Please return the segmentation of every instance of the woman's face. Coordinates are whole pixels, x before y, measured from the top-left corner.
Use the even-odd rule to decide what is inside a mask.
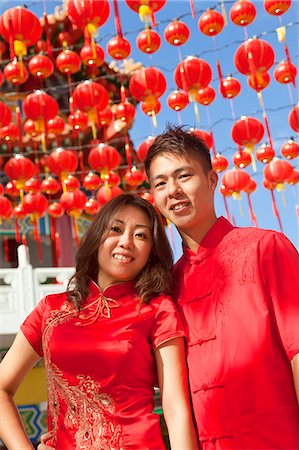
[[[134,206],[125,206],[121,207],[108,227],[106,238],[99,248],[98,253],[99,270],[98,277],[98,283],[102,290],[110,285],[135,279],[140,273],[146,265],[153,245],[152,231],[149,216],[141,209]]]

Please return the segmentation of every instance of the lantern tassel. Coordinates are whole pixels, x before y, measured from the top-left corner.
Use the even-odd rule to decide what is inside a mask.
[[[17,217],[15,220],[15,238],[17,242],[20,242],[20,230],[19,225]]]
[[[52,58],[53,58],[53,54],[51,44],[49,30],[49,26],[48,17],[45,10],[45,12],[43,14],[44,18],[45,32],[46,36],[47,52],[49,57]]]
[[[79,241],[77,225],[76,219],[73,215],[72,217],[72,219],[73,231],[75,240],[77,248],[79,247]]]
[[[249,208],[251,221],[253,225],[253,226],[258,227],[258,225],[255,213],[254,212],[252,203],[251,198],[249,193],[247,193],[248,201]]]
[[[224,25],[227,25],[228,21],[227,19],[227,15],[225,7],[224,2],[223,0],[220,0],[221,6],[221,13],[224,21]]]
[[[34,214],[33,219],[34,233],[34,237],[37,243],[39,259],[40,262],[42,262],[42,248],[41,244],[40,235],[38,229],[37,219]]]
[[[114,16],[115,25],[116,31],[118,36],[122,38],[123,37],[121,25],[119,11],[118,7],[118,3],[117,0],[113,0]]]
[[[56,221],[54,217],[50,216],[50,228],[51,238],[55,245],[55,248],[57,259],[59,259],[61,255],[61,251],[59,233],[57,232],[56,225]]]
[[[195,102],[194,104],[194,111],[196,119],[198,126],[200,123],[200,118],[198,106]]]
[[[149,0],[150,15],[152,24],[152,27],[155,28],[156,26],[156,24],[154,12],[152,2],[153,4],[152,0]]]
[[[283,229],[281,220],[280,216],[276,203],[275,199],[274,192],[275,191],[271,190],[272,206],[274,216],[276,217],[279,225],[280,231],[283,232]]]
[[[194,19],[196,17],[194,5],[194,1],[192,0],[190,0],[190,5],[192,17]]]
[[[9,253],[8,238],[4,238],[4,242],[3,243],[4,249],[5,261],[8,262],[9,262]]]
[[[214,137],[213,133],[212,128],[210,129],[210,133],[212,144],[212,149],[214,158],[215,157],[217,153],[216,151]]]
[[[298,221],[299,221],[299,205],[296,204],[295,207],[295,209]]]
[[[125,152],[128,165],[129,169],[130,171],[132,167],[132,160],[130,150],[130,146],[128,134],[126,131],[125,140],[126,138],[125,147]]]
[[[255,157],[253,152],[250,153],[252,168],[255,173],[257,170],[256,162]]]

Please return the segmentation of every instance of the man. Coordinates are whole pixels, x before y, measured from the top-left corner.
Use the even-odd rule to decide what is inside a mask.
[[[156,206],[177,228],[183,240],[183,255],[174,267],[175,299],[187,330],[187,345],[190,386],[196,422],[201,443],[203,449],[299,449],[299,323],[298,254],[290,242],[280,233],[258,229],[233,227],[223,216],[217,219],[214,206],[214,193],[217,183],[217,175],[212,169],[209,152],[204,142],[191,133],[178,128],[170,128],[157,137],[149,150],[145,165]]]

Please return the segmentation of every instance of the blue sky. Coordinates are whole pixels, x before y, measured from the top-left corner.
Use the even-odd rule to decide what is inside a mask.
[[[262,111],[255,91],[248,87],[245,76],[237,72],[234,63],[234,54],[239,45],[244,41],[244,29],[231,23],[228,13],[233,2],[225,2],[228,19],[228,24],[216,38],[207,37],[200,32],[197,25],[200,14],[210,7],[215,7],[220,12],[220,1],[195,1],[196,18],[192,20],[189,0],[179,1],[168,0],[163,8],[156,15],[157,29],[163,41],[159,51],[150,56],[139,51],[135,43],[136,37],[143,27],[137,14],[128,8],[124,1],[119,2],[120,17],[124,36],[130,41],[132,48],[131,58],[135,61],[140,61],[146,66],[154,66],[163,72],[167,79],[167,91],[161,98],[162,110],[157,116],[157,128],[153,126],[151,119],[143,114],[138,105],[135,122],[130,132],[135,148],[150,135],[155,135],[162,132],[167,121],[208,130],[212,123],[216,150],[228,158],[232,168],[232,157],[237,149],[230,135],[230,131],[233,124],[231,109],[229,100],[223,99],[218,90],[219,83],[216,68],[216,58],[220,60],[224,77],[231,73],[242,83],[241,94],[233,100],[234,109],[237,119],[244,115],[252,116],[262,121]],[[257,36],[267,41],[273,47],[275,54],[275,62],[269,73],[271,77],[270,85],[262,93],[270,125],[270,129],[276,154],[280,156],[280,146],[295,134],[288,124],[288,115],[292,105],[288,86],[277,83],[273,76],[273,71],[277,64],[285,59],[283,44],[278,42],[275,29],[281,25],[286,25],[286,39],[293,63],[298,67],[298,33],[299,1],[294,1],[289,11],[280,18],[265,13],[262,1],[254,1],[257,11],[257,16],[254,22],[246,28],[249,37]],[[175,18],[179,18],[187,24],[190,30],[190,37],[188,42],[180,48],[182,59],[192,54],[204,59],[210,64],[213,72],[212,85],[216,91],[216,99],[209,107],[199,106],[200,124],[197,125],[192,104],[179,114],[168,108],[166,101],[167,95],[176,88],[173,78],[174,70],[179,61],[178,49],[168,44],[163,37],[164,27]],[[259,227],[279,230],[277,220],[273,215],[270,192],[261,186],[263,164],[257,161],[257,172],[253,172],[251,165],[247,170],[258,184],[257,191],[251,196]],[[295,206],[298,202],[298,188],[287,185],[283,198],[281,193],[274,191],[282,222],[284,232],[295,246],[299,247],[298,228],[298,220],[296,215]],[[228,206],[238,226],[251,226],[248,207],[247,196],[243,195],[241,203],[228,198]],[[112,3],[111,3],[110,19],[99,30],[97,41],[105,51],[107,42],[115,33]],[[31,10],[41,17],[45,2],[48,15],[52,13],[55,6],[61,5],[61,1],[27,1],[23,3]],[[225,215],[224,205],[222,197],[217,191],[216,198],[217,215]],[[9,7],[17,6],[21,2],[2,0],[0,6],[0,14]],[[295,89],[290,87],[294,103],[298,103],[298,95]],[[179,241],[176,237],[176,258],[179,254],[180,246]],[[298,158],[290,162],[298,169]],[[266,141],[266,133],[262,142]],[[107,55],[107,61],[112,59]]]

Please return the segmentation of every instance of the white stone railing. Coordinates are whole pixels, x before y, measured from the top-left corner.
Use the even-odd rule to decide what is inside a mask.
[[[11,334],[15,334],[18,330],[20,325],[41,298],[50,293],[55,293],[65,291],[67,286],[68,281],[74,272],[74,267],[40,268],[33,268],[30,263],[28,254],[28,250],[24,245],[18,246],[18,267],[14,269],[0,269],[0,335]]]

